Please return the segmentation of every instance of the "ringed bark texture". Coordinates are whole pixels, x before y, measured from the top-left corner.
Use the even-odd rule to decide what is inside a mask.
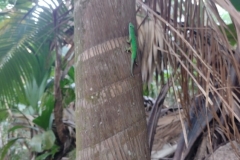
[[[94,159],[98,160],[120,160],[124,159],[129,160],[146,160],[150,159],[149,151],[147,143],[146,122],[142,94],[142,86],[140,66],[134,68],[134,77],[131,76],[130,67],[130,54],[126,53],[125,49],[130,46],[126,43],[128,36],[128,27],[129,21],[136,25],[135,14],[135,0],[75,0],[75,51],[76,103],[77,155],[77,160],[90,160]]]

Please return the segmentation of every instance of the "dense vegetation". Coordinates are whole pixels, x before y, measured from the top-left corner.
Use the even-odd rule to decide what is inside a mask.
[[[0,134],[1,160],[5,157],[12,159],[41,159],[65,157],[74,157],[75,139],[75,122],[74,111],[75,107],[74,58],[74,25],[73,13],[74,5],[72,0],[33,1],[27,0],[0,1],[0,114]],[[169,106],[180,103],[184,111],[184,115],[188,115],[193,99],[200,95],[206,97],[206,106],[212,106],[211,94],[215,95],[221,104],[219,105],[230,120],[225,120],[224,125],[220,126],[224,135],[230,140],[239,139],[239,116],[238,110],[239,106],[238,90],[239,84],[239,57],[240,51],[238,37],[240,29],[239,16],[240,5],[238,0],[230,0],[235,7],[222,0],[197,1],[167,0],[142,2],[138,0],[137,16],[139,48],[142,60],[142,74],[144,95],[157,98],[155,103],[159,103],[159,97],[164,96],[162,103],[165,99],[165,105]],[[63,126],[63,130],[68,130],[68,140],[63,140],[60,132],[56,126]],[[223,17],[216,3],[227,11]],[[150,125],[155,131],[157,118]],[[216,122],[220,124],[219,117],[215,116]],[[160,106],[155,112],[158,118]],[[224,18],[229,13],[231,17]],[[57,106],[56,99],[61,105]],[[167,99],[165,97],[168,92]]]

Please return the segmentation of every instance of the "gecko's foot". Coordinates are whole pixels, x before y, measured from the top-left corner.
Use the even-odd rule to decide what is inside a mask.
[[[131,77],[135,76],[134,75],[132,71],[131,72]]]
[[[128,39],[126,41],[129,45],[131,41],[131,39]]]
[[[126,52],[130,52],[131,50],[131,48],[126,48],[125,50]]]

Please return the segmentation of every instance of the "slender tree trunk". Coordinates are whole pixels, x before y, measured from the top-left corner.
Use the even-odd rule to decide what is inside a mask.
[[[142,96],[142,84],[141,79],[140,66],[134,68],[134,77],[131,77],[130,66],[130,54],[124,51],[128,45],[126,41],[128,37],[128,22],[135,24],[135,0],[75,0],[75,64],[76,70],[75,74],[76,88],[76,101],[77,159],[92,160],[90,159],[109,160],[116,159],[120,160],[124,159],[129,160],[133,159],[138,160],[145,160],[150,159],[149,150],[147,144],[146,124]]]

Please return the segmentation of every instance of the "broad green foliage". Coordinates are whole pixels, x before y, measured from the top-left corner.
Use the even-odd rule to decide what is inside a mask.
[[[32,121],[40,127],[44,129],[44,130],[51,129],[52,123],[52,113],[54,106],[54,98],[52,94],[48,94],[48,96],[46,97],[44,102],[42,103],[45,105],[44,109],[45,108],[42,112],[43,113]]]
[[[53,132],[54,131],[49,130],[41,134],[39,134],[33,137],[28,143],[32,150],[32,151],[40,153],[44,151],[45,150],[47,150],[48,151],[43,154],[42,154],[35,159],[42,160],[46,159],[46,157],[51,156],[53,157],[54,156],[57,151],[58,153],[59,147],[54,144],[56,138]]]
[[[55,137],[54,133],[50,130],[48,131],[47,131],[41,134],[39,134],[35,136],[29,141],[29,145],[33,151],[38,152],[43,152],[44,150],[48,150],[52,148],[54,144],[56,138]]]
[[[55,34],[55,29],[53,20],[52,5],[39,6],[37,5],[25,0],[18,0],[14,7],[14,12],[8,14],[6,19],[10,19],[9,24],[4,21],[0,21],[0,25],[6,26],[8,27],[0,28],[0,80],[1,87],[0,88],[0,100],[7,102],[12,102],[30,105],[31,106],[36,109],[37,104],[44,90],[46,83],[46,81],[49,77],[54,58],[55,52],[51,50],[51,45],[54,39]],[[70,20],[66,6],[59,0],[57,4],[62,4],[58,10],[58,14],[62,21]],[[63,29],[68,29],[72,27],[66,23],[62,23],[59,27],[58,39],[64,37]]]
[[[44,80],[46,80],[50,67],[53,61],[50,50],[50,41],[53,37],[53,33],[47,31],[49,28],[53,28],[53,25],[51,19],[38,19],[37,23],[36,20],[37,16],[46,17],[51,14],[49,9],[45,9],[45,11],[38,14],[32,14],[37,8],[36,6],[29,8],[25,6],[23,7],[18,6],[17,11],[13,13],[18,16],[12,15],[14,16],[8,15],[12,21],[8,25],[8,27],[3,30],[0,30],[1,33],[0,38],[0,85],[1,83],[0,92],[0,99],[20,102],[30,98],[28,93],[31,93],[26,91],[28,97],[23,93],[27,90],[23,87],[25,86],[34,85],[35,89],[36,88],[40,87]],[[35,102],[31,101],[30,104],[36,105],[36,99]]]
[[[44,91],[46,84],[47,76],[49,75],[46,75],[43,80],[41,84],[39,85],[41,86],[39,86],[34,78],[32,82],[26,84],[25,88],[25,92],[28,103],[29,101],[30,106],[34,107],[32,108],[37,108],[38,106],[38,102],[42,95]]]
[[[55,101],[53,92],[54,82],[53,78],[49,79],[50,76],[54,75],[54,69],[55,51],[52,45],[56,39],[60,42],[62,48],[65,44],[64,39],[72,36],[73,28],[72,24],[73,20],[72,14],[65,5],[65,1],[61,0],[51,1],[44,1],[45,5],[38,5],[38,1],[34,1],[24,0],[11,0],[4,2],[0,1],[0,9],[7,9],[4,13],[0,11],[0,98],[1,106],[0,121],[5,121],[9,117],[9,128],[7,134],[11,134],[14,140],[9,140],[2,149],[0,153],[3,159],[8,153],[9,148],[21,149],[24,152],[31,152],[27,149],[30,145],[33,153],[42,152],[36,159],[45,159],[50,156],[54,156],[59,149],[57,145],[55,136],[52,129],[54,102]],[[63,96],[63,106],[65,107],[75,99],[74,86],[74,70],[72,67],[66,77],[61,80],[61,85]],[[58,20],[54,22],[53,10],[60,5],[57,11],[58,16]],[[27,133],[21,138],[21,144],[17,136],[21,137],[21,132]],[[13,8],[11,11],[5,6],[12,4]],[[32,138],[30,133],[34,129],[35,136]],[[25,149],[16,146],[24,144]],[[14,159],[15,153],[8,155]],[[12,116],[10,118],[7,111],[10,111]],[[11,123],[15,120],[15,124]],[[53,24],[56,23],[57,27]]]

